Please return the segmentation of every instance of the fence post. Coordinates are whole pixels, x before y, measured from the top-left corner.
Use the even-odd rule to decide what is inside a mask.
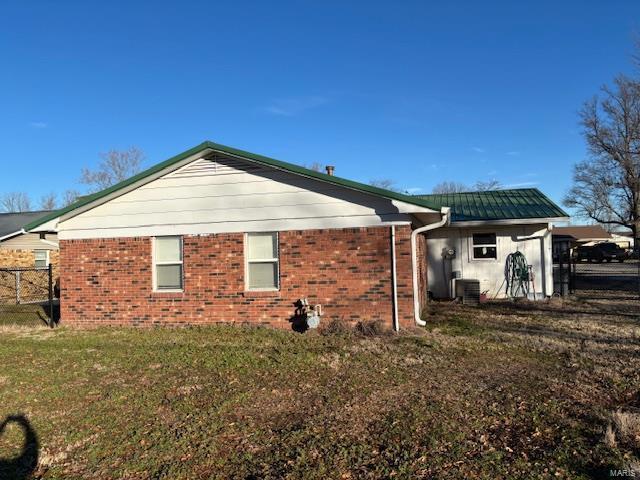
[[[48,289],[49,311],[49,324],[52,329],[54,326],[54,314],[53,293],[53,281],[52,274],[53,276],[52,268],[52,264],[48,264]]]
[[[565,252],[563,243],[560,243],[558,250],[558,284],[559,282],[558,288],[559,294],[563,297],[568,295],[568,275],[565,270],[565,266],[563,261]],[[565,277],[567,282],[565,284]]]
[[[572,249],[569,249],[568,269],[569,271],[569,290],[570,294],[575,294],[575,287],[576,265],[576,260],[574,259]]]
[[[21,278],[21,272],[20,270],[16,270],[15,275],[15,284],[16,304],[18,305],[20,304],[20,300],[21,294],[20,296]]]

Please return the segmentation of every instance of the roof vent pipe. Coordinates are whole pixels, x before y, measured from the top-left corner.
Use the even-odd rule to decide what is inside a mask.
[[[325,168],[326,170],[326,174],[330,176],[333,176],[334,174],[335,166],[331,165],[327,165]]]

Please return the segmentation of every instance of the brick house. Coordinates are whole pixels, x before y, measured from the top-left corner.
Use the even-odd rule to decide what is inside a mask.
[[[420,318],[428,297],[427,236],[434,229],[445,230],[450,223],[450,207],[432,199],[411,196],[339,178],[328,167],[327,174],[207,141],[108,189],[79,199],[76,203],[29,224],[25,229],[34,233],[58,233],[60,249],[61,289],[61,322],[77,326],[120,325],[170,325],[223,323],[249,323],[291,328],[296,300],[306,298],[311,305],[321,305],[321,323],[333,318],[347,321],[378,320],[395,330],[425,323]],[[549,226],[548,209],[534,208],[537,225]],[[517,228],[518,219],[512,219],[514,223],[499,228]]]
[[[322,319],[379,320],[392,327],[415,325],[425,300],[424,268],[420,266],[418,251],[425,243],[413,232],[415,228],[446,223],[446,209],[434,208],[425,200],[332,176],[208,141],[101,192],[88,196],[27,226],[30,233],[57,233],[60,247],[61,289],[61,322],[77,326],[114,325],[169,325],[223,323],[255,323],[290,328],[296,299],[307,298],[310,305],[322,305]]]

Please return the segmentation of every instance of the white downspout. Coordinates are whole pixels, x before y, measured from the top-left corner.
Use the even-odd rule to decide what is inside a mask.
[[[391,224],[390,236],[391,234],[391,251],[392,273],[393,314],[393,327],[396,332],[399,331],[398,307],[397,302],[397,283],[396,260],[395,233],[395,226]]]
[[[549,272],[554,270],[548,268],[547,262],[549,258],[548,253],[545,248],[545,239],[548,233],[553,231],[553,224],[549,222],[545,229],[545,233],[538,235],[537,232],[531,235],[525,235],[521,236],[515,235],[511,235],[511,240],[514,242],[522,242],[530,240],[540,240],[541,249],[540,266],[541,275],[542,279],[540,287],[544,296],[553,296],[553,278],[552,276],[550,285],[548,279]],[[551,252],[551,257],[552,259],[553,252]],[[550,289],[552,291],[548,293]]]
[[[411,236],[411,253],[412,263],[413,285],[414,307],[414,315],[415,323],[419,326],[425,326],[427,323],[420,318],[420,306],[419,297],[418,276],[417,241],[417,235],[424,232],[442,227],[449,223],[450,217],[450,207],[442,207],[441,210],[442,217],[440,221],[418,228],[412,231]]]

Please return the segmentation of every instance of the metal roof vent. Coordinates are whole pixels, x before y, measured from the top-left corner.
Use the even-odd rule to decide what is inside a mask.
[[[330,176],[333,176],[334,174],[335,166],[331,165],[327,165],[325,168],[326,170],[326,174]]]

